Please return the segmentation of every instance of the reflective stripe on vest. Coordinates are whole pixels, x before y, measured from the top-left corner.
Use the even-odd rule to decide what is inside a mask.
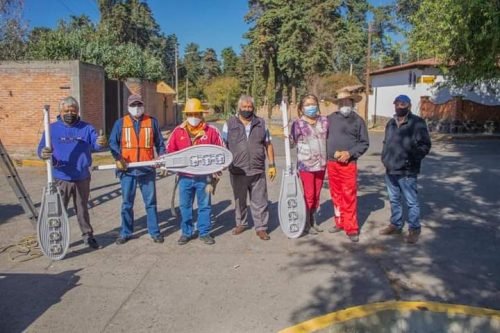
[[[128,115],[123,118],[123,122],[121,142],[121,154],[125,161],[130,162],[148,161],[154,159],[154,154],[153,123],[152,118],[146,115],[143,116],[140,122],[139,138],[138,139],[134,127],[134,122],[129,114]]]

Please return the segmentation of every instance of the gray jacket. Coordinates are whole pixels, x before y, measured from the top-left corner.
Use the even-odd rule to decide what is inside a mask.
[[[265,122],[261,117],[254,116],[251,122],[251,127],[248,140],[245,131],[245,126],[237,116],[232,116],[227,122],[228,131],[227,136],[227,147],[233,155],[233,161],[228,170],[233,174],[251,176],[265,172],[266,146],[266,131]]]

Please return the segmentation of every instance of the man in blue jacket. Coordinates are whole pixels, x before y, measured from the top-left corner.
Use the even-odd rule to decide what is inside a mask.
[[[391,207],[391,213],[390,224],[379,232],[382,235],[401,234],[404,223],[403,218],[403,211],[401,203],[404,196],[408,209],[408,215],[409,231],[406,241],[411,244],[417,243],[421,229],[420,220],[420,208],[417,193],[417,176],[420,171],[421,161],[430,151],[431,143],[426,123],[423,119],[411,113],[411,99],[405,95],[399,95],[394,99],[395,111],[394,118],[389,121],[386,126],[382,154],[382,161],[386,169],[385,179]]]
[[[46,147],[44,133],[42,136],[38,148],[38,156],[44,160],[52,158],[54,178],[61,192],[64,204],[67,209],[70,198],[73,198],[73,203],[79,225],[85,245],[93,249],[98,249],[99,245],[94,237],[88,210],[88,202],[90,191],[90,169],[92,162],[91,152],[101,150],[107,146],[106,136],[99,136],[93,126],[81,120],[79,116],[79,104],[73,97],[69,96],[61,100],[59,107],[60,113],[56,121],[50,125],[50,131],[52,147]]]
[[[116,162],[117,168],[117,175],[120,180],[122,195],[121,218],[121,228],[120,235],[116,241],[117,245],[125,244],[132,236],[134,229],[134,204],[137,186],[140,189],[145,206],[148,231],[154,243],[164,243],[164,238],[160,232],[158,222],[156,188],[156,169],[152,167],[140,167],[128,168],[128,163],[154,160],[155,155],[164,155],[166,151],[164,142],[157,119],[144,113],[145,108],[142,96],[134,94],[128,97],[128,113],[116,121],[110,135],[110,150]]]

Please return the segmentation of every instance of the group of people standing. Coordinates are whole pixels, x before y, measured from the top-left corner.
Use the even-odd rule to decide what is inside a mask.
[[[204,116],[207,111],[197,98],[188,99],[184,109],[185,121],[175,128],[165,144],[157,119],[144,113],[144,103],[140,95],[131,95],[128,99],[128,114],[114,123],[109,139],[109,148],[116,163],[116,175],[120,180],[122,196],[120,233],[115,244],[122,245],[132,238],[134,227],[134,205],[136,189],[140,189],[145,206],[148,232],[155,243],[164,243],[158,223],[156,188],[156,169],[152,167],[129,168],[128,163],[153,160],[157,157],[199,144],[223,145],[233,153],[233,160],[228,169],[235,203],[235,226],[231,234],[238,235],[250,228],[247,219],[249,205],[257,237],[269,241],[268,226],[269,216],[266,171],[267,159],[267,177],[274,182],[277,172],[271,135],[265,121],[255,114],[255,104],[252,96],[242,95],[238,102],[238,112],[223,125],[222,132],[205,121]],[[297,166],[303,186],[307,212],[305,233],[316,234],[323,231],[315,221],[314,217],[319,205],[321,188],[326,174],[334,207],[334,217],[329,232],[334,233],[343,231],[352,242],[359,242],[359,227],[357,219],[357,159],[367,151],[369,144],[368,132],[364,121],[356,112],[354,105],[362,97],[341,91],[334,101],[340,109],[327,116],[321,114],[318,98],[311,94],[304,96],[298,106],[298,117],[293,123],[289,139],[297,148]],[[99,248],[89,221],[88,204],[90,185],[91,152],[105,149],[108,143],[105,136],[99,135],[93,127],[80,119],[78,102],[72,97],[65,97],[59,105],[60,114],[51,126],[52,147],[46,147],[43,134],[38,147],[38,155],[43,159],[53,159],[54,173],[66,207],[72,197],[84,243],[91,248]],[[382,161],[387,169],[386,181],[391,207],[391,222],[379,233],[386,235],[401,233],[403,222],[401,202],[404,197],[408,206],[409,233],[407,239],[408,243],[415,243],[420,233],[419,206],[417,195],[417,175],[420,170],[420,162],[430,150],[431,145],[425,122],[419,117],[411,113],[411,102],[407,96],[401,95],[395,99],[395,117],[387,124],[382,155]],[[221,173],[199,176],[180,172],[178,179],[181,234],[177,244],[183,245],[198,237],[204,244],[211,245],[216,242],[211,234],[211,197]],[[193,204],[197,200],[197,232],[193,220]],[[165,175],[167,170],[161,170],[160,174]]]

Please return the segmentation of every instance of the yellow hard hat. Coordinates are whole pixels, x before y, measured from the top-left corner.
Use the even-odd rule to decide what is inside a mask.
[[[194,113],[205,112],[209,112],[209,111],[204,109],[200,100],[196,98],[191,98],[187,100],[187,101],[184,108],[183,113]]]

